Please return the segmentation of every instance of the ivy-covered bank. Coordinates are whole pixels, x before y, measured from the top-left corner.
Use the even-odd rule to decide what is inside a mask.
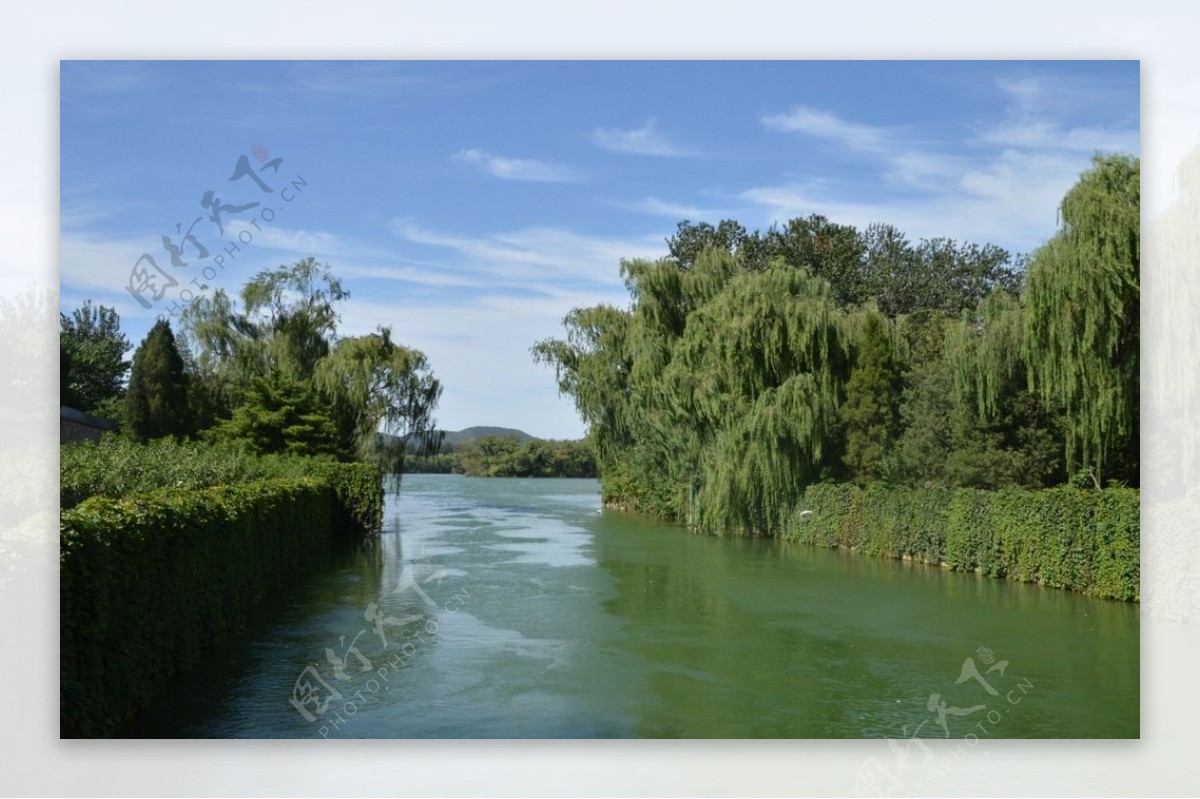
[[[159,695],[176,675],[196,664],[204,651],[223,640],[245,623],[251,608],[268,593],[283,586],[299,567],[326,552],[333,538],[377,529],[382,516],[383,493],[379,470],[366,464],[314,464],[316,476],[272,479],[200,489],[176,488],[154,490],[120,499],[95,496],[62,513],[60,560],[60,736],[91,737],[110,735]]]
[[[1087,490],[1068,487],[1038,490],[919,489],[874,487],[865,489],[845,484],[821,484],[810,486],[785,526],[784,538],[818,546],[845,548],[873,556],[910,559],[964,571],[1078,591],[1095,596],[1131,601],[1140,600],[1139,491],[1126,488]]]

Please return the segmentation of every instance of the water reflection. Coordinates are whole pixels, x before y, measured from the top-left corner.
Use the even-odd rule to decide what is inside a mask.
[[[596,543],[600,566],[615,576],[617,596],[603,606],[627,622],[625,644],[651,673],[647,685],[653,700],[642,704],[637,731],[642,736],[732,737],[908,737],[925,721],[938,721],[927,704],[935,691],[949,707],[971,708],[996,699],[975,682],[956,683],[965,661],[985,646],[1009,660],[1006,672],[992,678],[1001,688],[1025,679],[1037,685],[1037,701],[1024,704],[1019,714],[1006,714],[996,737],[1136,737],[1138,729],[1138,607],[931,567],[777,542],[710,539],[614,517]],[[947,730],[931,722],[919,734],[943,736]]]

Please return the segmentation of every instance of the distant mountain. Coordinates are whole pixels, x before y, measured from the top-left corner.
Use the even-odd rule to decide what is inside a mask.
[[[444,435],[441,447],[441,452],[451,452],[483,436],[495,436],[503,438],[516,438],[520,443],[537,438],[518,429],[489,426],[475,426],[458,431],[442,431]],[[417,441],[409,441],[409,452],[415,452],[417,448]],[[386,439],[392,437],[381,433],[380,437]]]
[[[535,438],[519,429],[487,426],[473,426],[460,431],[444,431],[443,447],[457,448],[481,437],[490,435],[505,438],[515,437],[520,443]]]

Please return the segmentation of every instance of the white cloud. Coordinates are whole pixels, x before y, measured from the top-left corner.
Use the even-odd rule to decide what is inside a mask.
[[[299,255],[317,257],[349,254],[361,248],[344,237],[324,231],[311,231],[300,229],[290,229],[264,224],[253,226],[243,220],[235,220],[227,224],[230,234],[226,237],[232,239],[243,232],[248,232],[251,237],[252,246],[262,247]]]
[[[762,123],[771,130],[800,133],[819,138],[839,142],[852,149],[869,152],[881,152],[891,146],[892,134],[886,129],[848,121],[830,113],[800,104],[788,113],[763,117]]]
[[[688,204],[666,201],[654,196],[648,196],[635,201],[621,204],[625,209],[658,216],[664,216],[679,220],[687,219],[693,221],[728,217],[730,212],[725,210],[706,208]]]
[[[1057,84],[1035,75],[996,81],[1007,107],[1000,119],[977,126],[960,139],[936,148],[930,145],[914,146],[898,137],[899,128],[864,125],[809,106],[798,106],[787,113],[764,117],[762,121],[769,129],[805,135],[841,144],[847,151],[861,153],[883,192],[877,192],[870,178],[843,183],[796,180],[754,187],[742,192],[742,198],[763,206],[773,221],[814,213],[861,227],[872,222],[891,222],[914,238],[943,236],[996,243],[1011,250],[1028,251],[1055,233],[1058,204],[1097,151],[1139,152],[1138,127],[1119,121],[1106,125],[1082,123],[1080,93],[1100,104],[1112,102],[1111,89],[1098,84]]]
[[[643,127],[629,130],[615,129],[595,129],[591,136],[593,143],[602,148],[618,153],[666,157],[683,157],[692,156],[697,153],[670,142],[665,135],[658,130],[656,120],[650,119]]]
[[[1135,153],[1140,152],[1140,133],[1136,119],[1114,120],[1105,125],[1073,123],[1082,113],[1092,117],[1110,107],[1127,108],[1124,93],[1103,82],[1092,79],[1027,75],[1019,77],[999,78],[995,83],[1007,105],[1006,115],[1000,121],[977,127],[978,143],[990,146],[1046,150],[1067,150],[1089,154],[1097,151]]]
[[[1140,135],[1138,130],[1089,126],[1071,128],[1043,119],[1009,119],[994,126],[979,130],[979,139],[982,143],[1003,147],[1014,147],[1027,149],[1066,150],[1091,154],[1096,151],[1133,153],[1140,152]]]
[[[567,182],[579,179],[571,170],[559,165],[531,159],[509,158],[494,155],[479,149],[466,149],[455,153],[453,157],[457,160],[472,164],[500,179],[542,182]]]
[[[338,264],[334,271],[340,277],[385,280],[437,288],[487,288],[488,282],[463,275],[436,265],[426,264],[411,266],[398,266],[375,264],[366,264],[353,261],[343,264]]]
[[[850,151],[862,153],[884,164],[880,176],[889,183],[921,189],[936,189],[939,184],[952,177],[963,168],[960,159],[947,154],[921,151],[900,140],[895,128],[867,125],[843,119],[831,113],[801,105],[786,113],[763,117],[761,121],[768,129],[789,133],[796,133],[838,144]]]
[[[788,183],[756,187],[743,192],[743,198],[761,205],[772,221],[780,222],[818,212],[833,221],[862,228],[874,221],[893,224],[914,239],[944,237],[1002,246],[1014,253],[1029,251],[1049,238],[1056,230],[1057,206],[1089,161],[1084,155],[1027,153],[1009,149],[995,158],[971,163],[963,162],[954,178],[944,181],[940,189],[891,200],[867,200],[850,197],[825,183]]]
[[[484,292],[466,292],[452,299],[442,295],[432,301],[403,292],[373,294],[367,301],[351,300],[343,317],[348,329],[366,332],[379,323],[392,323],[397,339],[424,351],[446,388],[438,413],[439,422],[450,430],[475,424],[504,424],[546,437],[567,438],[581,436],[583,429],[568,399],[558,398],[552,369],[534,364],[528,349],[540,339],[563,336],[562,319],[573,308],[606,303],[625,306],[629,298],[618,271],[621,258],[656,257],[666,254],[661,236],[605,237],[552,227],[533,227],[478,236],[465,236],[426,228],[409,219],[396,219],[391,228],[405,245],[434,248],[428,259],[459,275],[475,277],[488,289]]]
[[[530,297],[509,295],[494,290],[485,295],[430,304],[402,294],[384,299],[350,300],[344,308],[342,328],[351,335],[369,332],[379,324],[391,324],[396,340],[424,352],[444,389],[437,413],[438,425],[448,429],[491,424],[516,427],[534,435],[550,438],[577,438],[584,430],[569,400],[558,397],[553,369],[534,363],[529,349],[541,339],[564,336],[561,320],[572,307],[625,301],[625,291],[616,289],[606,292],[564,292],[554,296]]]
[[[460,270],[491,275],[510,285],[543,290],[547,285],[581,281],[604,285],[620,285],[618,269],[621,258],[660,257],[666,253],[660,236],[617,238],[594,236],[557,228],[534,227],[471,238],[429,230],[408,219],[397,219],[391,225],[392,231],[409,243],[452,249],[461,256]]]
[[[997,87],[1008,96],[1015,110],[1026,113],[1043,104],[1048,90],[1044,79],[1028,75],[1020,77],[1005,77],[997,78],[995,82]]]

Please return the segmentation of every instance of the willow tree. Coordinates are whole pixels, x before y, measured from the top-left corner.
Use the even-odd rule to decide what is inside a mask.
[[[632,363],[627,344],[631,318],[629,313],[609,305],[573,309],[562,321],[567,332],[566,340],[546,339],[531,348],[535,361],[554,366],[560,393],[571,396],[581,417],[588,426],[600,461],[608,465],[614,464],[622,449],[631,442],[632,410],[628,401],[629,379]]]
[[[670,369],[689,325],[699,318],[698,312],[720,295],[743,266],[730,252],[713,248],[700,252],[686,269],[669,260],[624,262],[621,270],[634,302],[627,346],[631,357],[630,402],[636,413],[632,425],[636,438],[628,462],[635,472],[641,475],[641,483],[655,488],[652,506],[662,515],[683,518],[694,504],[690,499],[697,487],[703,441],[695,420],[677,413],[676,385],[669,380]]]
[[[222,290],[193,301],[183,314],[184,332],[202,373],[218,375],[234,396],[250,385],[251,380],[275,373],[299,380],[310,379],[318,362],[329,353],[336,339],[340,304],[350,297],[327,265],[307,257],[294,264],[261,271],[248,281],[240,293],[241,307]]]
[[[633,302],[629,311],[604,306],[574,310],[565,320],[567,340],[546,340],[533,347],[536,359],[556,366],[560,392],[571,395],[592,436],[606,500],[690,523],[711,532],[765,533],[774,529],[807,483],[817,479],[835,457],[828,444],[837,426],[836,411],[848,363],[845,321],[826,282],[778,259],[764,268],[750,269],[726,249],[708,248],[683,263],[673,259],[623,262],[622,273]]]
[[[433,413],[442,390],[422,353],[394,342],[389,328],[380,327],[375,334],[339,338],[340,304],[350,297],[328,266],[308,257],[292,265],[260,271],[242,288],[240,306],[222,291],[194,301],[183,316],[201,377],[220,386],[224,415],[231,416],[248,403],[262,406],[263,380],[275,388],[273,394],[290,403],[281,407],[301,407],[304,403],[294,402],[292,387],[297,383],[312,391],[336,429],[336,451],[340,458],[374,461],[388,471],[399,473],[411,444],[430,445],[434,426]],[[324,446],[323,432],[295,426],[296,440],[289,443],[299,447]]]
[[[946,431],[947,450],[939,471],[950,485],[990,489],[1020,486],[1034,489],[1065,481],[1064,412],[1053,401],[1032,390],[1029,366],[1023,354],[1027,333],[1027,310],[1022,299],[997,289],[974,310],[964,312],[958,320],[947,325],[945,335],[946,368],[952,377],[952,401],[939,428]],[[914,386],[914,414],[922,401],[916,397],[930,388]],[[936,365],[922,376],[938,383],[938,369]],[[922,431],[914,430],[907,443],[914,443]]]
[[[327,356],[315,363],[314,383],[328,403],[338,431],[340,450],[355,454],[358,459],[376,463],[388,473],[400,474],[411,445],[421,455],[434,451],[440,439],[435,437],[433,413],[442,390],[440,382],[434,377],[424,354],[393,342],[389,327],[380,327],[374,334],[340,339]]]
[[[1025,313],[1024,354],[1033,386],[1044,398],[1061,406],[1066,417],[1066,456],[1069,472],[1086,471],[1098,486],[1106,476],[1137,483],[1138,413],[1140,218],[1140,161],[1130,156],[1114,155],[1093,158],[1093,165],[1064,197],[1060,210],[1061,230],[1031,258],[1024,297]]]
[[[722,291],[692,314],[662,379],[662,394],[670,423],[688,432],[698,453],[694,523],[706,531],[760,534],[772,532],[806,484],[817,480],[833,455],[826,446],[837,423],[836,413],[848,362],[844,315],[836,308],[826,281],[808,276],[806,272],[778,262],[760,272],[744,272],[731,278]]]
[[[953,370],[956,401],[970,408],[981,418],[994,418],[1000,413],[1003,403],[1009,399],[1013,381],[1022,376],[1024,365],[1022,354],[1026,332],[1025,311],[1020,301],[1005,291],[995,291],[984,300],[977,309],[963,312],[957,321],[946,326],[945,337],[945,354]]]

